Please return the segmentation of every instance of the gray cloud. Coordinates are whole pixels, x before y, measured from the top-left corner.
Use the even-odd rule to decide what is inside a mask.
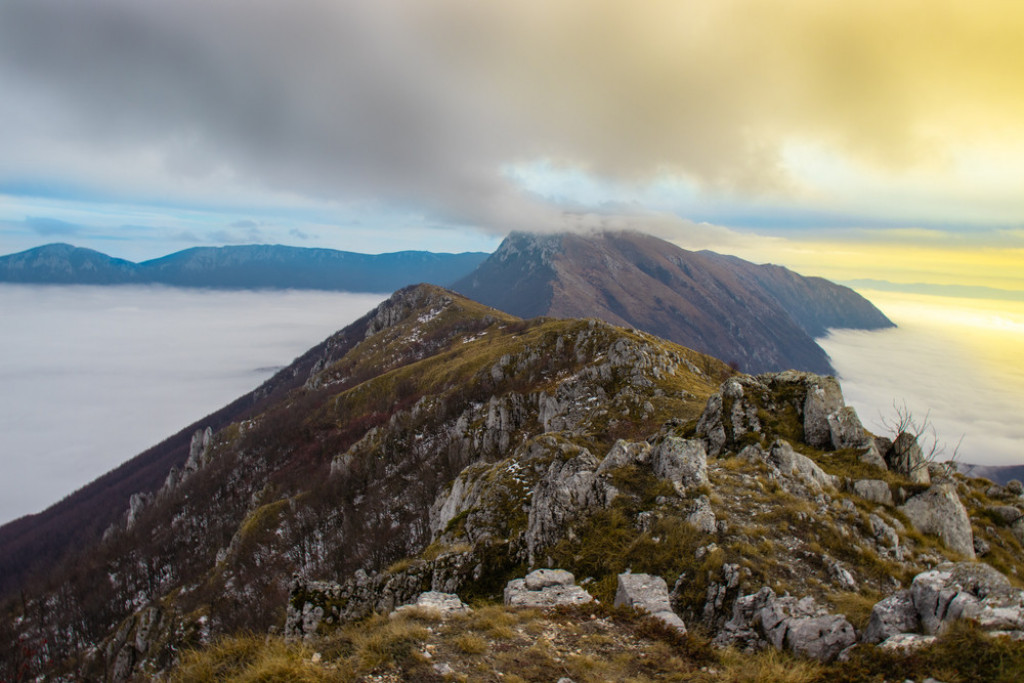
[[[838,330],[818,342],[830,356],[839,375],[847,405],[854,406],[866,427],[877,434],[888,435],[885,423],[895,415],[895,406],[906,406],[919,422],[927,420],[934,428],[939,446],[950,457],[963,436],[957,460],[968,463],[992,465],[1020,464],[1024,431],[1019,412],[1024,400],[1024,373],[1007,366],[996,378],[987,373],[981,361],[986,358],[985,348],[972,348],[984,336],[963,329],[958,339],[954,328],[939,321],[926,324],[896,320],[899,328],[877,332]],[[926,448],[935,442],[930,436]]]
[[[911,2],[896,9],[812,4],[796,0],[768,12],[761,3],[652,2],[637,6],[602,0],[499,3],[390,0],[183,0],[157,3],[129,0],[9,0],[0,6],[0,141],[0,180],[53,180],[131,196],[246,201],[268,194],[333,200],[376,199],[454,225],[480,226],[499,234],[512,228],[556,229],[600,220],[564,212],[557,204],[524,192],[502,172],[510,165],[542,158],[609,177],[639,182],[664,172],[684,174],[706,188],[739,188],[741,197],[794,190],[781,165],[782,150],[790,135],[810,136],[842,155],[899,166],[943,155],[935,136],[923,140],[920,130],[964,132],[999,123],[1015,135],[1024,106],[1008,84],[1017,82],[1016,13],[1004,16],[943,10],[917,17]],[[923,21],[928,30],[905,33],[906,23]],[[643,222],[643,215],[624,214],[613,219]],[[975,49],[978,35],[991,35],[981,50]]]
[[[82,226],[57,219],[46,217],[27,217],[24,222],[25,226],[37,234],[48,237],[53,236],[68,236],[80,234],[82,231]]]
[[[0,327],[0,465],[5,473],[0,480],[0,524],[21,515],[36,512],[259,384],[279,367],[375,306],[384,295],[311,292],[201,292],[168,288],[39,287],[0,285],[0,318],[19,323]]]

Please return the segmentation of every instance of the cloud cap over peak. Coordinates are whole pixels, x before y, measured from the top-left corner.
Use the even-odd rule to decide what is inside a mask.
[[[1024,144],[1023,50],[1024,8],[1017,2],[872,2],[855,3],[657,0],[637,6],[603,0],[500,3],[329,0],[180,0],[176,2],[11,0],[0,7],[0,86],[7,95],[0,105],[0,185],[43,180],[148,198],[242,202],[266,192],[321,201],[375,201],[417,210],[439,221],[503,232],[513,228],[563,229],[581,221],[576,209],[526,190],[506,170],[540,160],[622,183],[645,183],[667,176],[683,178],[699,191],[812,203],[835,198],[844,170],[817,166],[807,157],[839,157],[848,173],[910,174],[922,182],[935,172],[950,186],[977,171],[978,161],[963,150]]]

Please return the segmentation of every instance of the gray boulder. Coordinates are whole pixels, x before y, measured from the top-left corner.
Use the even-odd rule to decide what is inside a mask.
[[[912,482],[922,484],[931,484],[931,477],[922,450],[915,436],[906,432],[901,432],[893,442],[885,456],[889,468],[909,478]]]
[[[696,501],[694,510],[687,516],[686,521],[704,534],[711,534],[716,532],[717,528],[717,520],[715,515],[711,508],[710,501],[707,496],[701,494]]]
[[[644,611],[684,635],[687,631],[685,624],[681,618],[672,611],[666,582],[660,577],[647,574],[637,574],[626,573],[618,575],[618,585],[614,604],[616,607],[627,606]]]
[[[454,594],[435,591],[427,591],[419,595],[415,603],[401,606],[392,612],[392,616],[416,609],[425,610],[438,613],[442,618],[457,614],[464,614],[472,612],[471,608],[460,599],[458,595]]]
[[[535,488],[529,513],[525,538],[530,564],[534,563],[539,549],[550,545],[564,535],[566,529],[582,511],[599,506],[602,502],[596,487],[598,460],[588,451],[582,448],[578,454],[567,459],[557,458],[551,462],[546,473]]]
[[[538,569],[528,574],[525,578],[525,589],[532,591],[538,591],[546,588],[558,586],[570,586],[574,585],[574,578],[573,574],[565,570],[559,569]]]
[[[815,463],[809,458],[794,451],[791,445],[786,440],[778,439],[773,444],[767,456],[767,462],[779,470],[782,475],[793,477],[798,476],[815,492],[819,492],[823,489],[835,487],[837,480],[833,476],[826,473]]]
[[[977,619],[981,624],[983,612],[988,623],[987,628],[1001,628],[1006,624],[1024,623],[1024,613],[1020,608],[1020,591],[1013,590],[1008,579],[995,569],[984,563],[961,562],[956,564],[948,563],[918,575],[914,578],[909,591],[923,631],[929,635],[939,632],[944,623],[961,618]],[[1015,601],[1017,605],[1016,614],[1011,614]]]
[[[872,479],[862,479],[854,482],[852,487],[855,493],[866,500],[879,504],[886,505],[892,505],[894,501],[888,483],[882,480]]]
[[[868,625],[863,634],[863,641],[869,643],[878,643],[898,634],[916,632],[920,627],[920,621],[910,590],[901,590],[875,604],[872,610]]]
[[[953,486],[949,483],[935,484],[926,491],[910,498],[900,509],[920,532],[937,535],[948,548],[968,558],[975,558],[972,528],[969,517]]]
[[[668,437],[652,451],[651,464],[653,472],[660,478],[666,479],[671,482],[676,491],[681,495],[688,489],[708,484],[706,452],[702,441],[697,439],[686,440],[676,437]]]
[[[635,464],[647,464],[650,458],[651,446],[645,441],[634,442],[620,439],[615,443],[601,462],[597,472],[602,475],[609,470]]]
[[[829,418],[836,415],[844,405],[842,394],[838,383],[833,377],[809,376],[806,381],[807,385],[807,392],[804,404],[804,439],[807,444],[819,449],[828,450],[832,448],[832,430],[829,423]]]
[[[534,607],[544,608],[588,603],[593,601],[593,597],[582,588],[575,585],[573,574],[562,570],[539,570],[529,573],[525,579],[516,579],[509,582],[504,591],[504,604],[511,606]],[[545,572],[540,578],[533,575],[538,572]],[[536,589],[530,589],[527,585],[542,586]]]
[[[877,468],[881,470],[888,470],[887,464],[878,445],[878,438],[874,439],[868,439],[866,449],[859,457],[860,461]],[[888,444],[885,449],[887,449],[892,444]]]
[[[863,426],[854,408],[845,406],[827,417],[832,448],[839,449],[863,447],[867,439]]]
[[[856,642],[856,631],[844,616],[830,614],[810,597],[798,598],[786,596],[779,599],[769,587],[764,587],[758,593],[740,597],[734,602],[732,617],[713,641],[717,645],[738,645],[755,647],[766,641],[777,649],[788,649],[794,652],[823,661],[830,661]]]

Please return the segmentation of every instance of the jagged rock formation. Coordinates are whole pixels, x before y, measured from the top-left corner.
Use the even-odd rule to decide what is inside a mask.
[[[826,373],[832,371],[826,353],[812,340],[825,334],[828,328],[874,329],[893,326],[871,303],[851,290],[818,278],[806,278],[778,266],[752,264],[737,258],[706,252],[689,252],[663,240],[636,232],[606,232],[587,235],[567,233],[555,235],[511,234],[479,268],[454,285],[455,289],[479,301],[519,316],[596,317],[618,325],[632,326],[734,363],[747,372],[761,372],[793,368]]]
[[[393,610],[431,591],[500,603],[511,581],[511,596],[578,589],[609,605],[619,590],[620,575],[649,576],[660,597],[645,602],[627,585],[622,599],[745,647],[773,646],[829,661],[861,637],[869,615],[849,609],[867,594],[882,602],[921,574],[963,557],[963,539],[988,544],[986,559],[1016,581],[1022,544],[1014,532],[1024,500],[1010,488],[946,473],[932,485],[950,505],[930,505],[929,489],[879,462],[880,441],[863,429],[834,379],[800,372],[735,376],[725,364],[646,334],[591,320],[518,320],[439,288],[423,286],[400,291],[356,325],[325,342],[288,369],[293,389],[258,413],[219,429],[197,431],[178,471],[125,523],[121,523],[71,571],[58,572],[7,611],[0,642],[30,644],[39,655],[30,665],[40,673],[119,680],[166,671],[183,649],[241,629],[274,630],[313,640],[342,623]],[[980,616],[1013,606],[973,592]],[[905,621],[886,617],[887,630],[906,634]],[[967,536],[942,534],[965,520]],[[930,515],[915,516],[923,501]]]

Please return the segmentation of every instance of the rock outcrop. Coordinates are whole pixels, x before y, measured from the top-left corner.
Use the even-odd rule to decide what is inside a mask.
[[[617,590],[614,603],[616,607],[624,606],[631,607],[645,612],[682,634],[686,633],[687,629],[683,620],[672,611],[667,584],[661,577],[644,574],[623,573],[618,576]]]
[[[856,631],[844,616],[829,613],[812,598],[777,597],[771,588],[765,587],[756,593],[740,597],[734,603],[732,617],[715,639],[716,644],[755,646],[767,643],[778,649],[784,649],[822,661],[830,661],[856,642]]]
[[[885,641],[895,648],[897,643],[920,642],[902,637],[917,634],[931,636],[941,632],[947,624],[958,619],[974,619],[984,630],[1001,632],[1010,631],[1024,631],[1024,591],[1013,588],[1007,578],[989,565],[978,562],[946,563],[916,576],[908,589],[899,591],[877,603],[873,608],[868,626],[863,635],[864,642],[877,643]]]
[[[509,582],[504,591],[504,604],[511,606],[544,608],[583,604],[593,601],[593,597],[584,589],[576,585],[572,574],[563,570],[540,569],[530,573],[523,579],[516,579]]]
[[[915,528],[924,533],[937,535],[950,549],[968,558],[975,558],[972,530],[969,517],[954,487],[947,482],[931,486],[927,491],[909,498],[900,509],[908,517]]]

